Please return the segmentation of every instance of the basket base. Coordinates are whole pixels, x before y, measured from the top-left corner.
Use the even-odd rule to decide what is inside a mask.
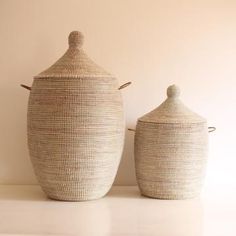
[[[51,199],[59,201],[78,202],[95,200],[99,199],[103,197],[107,194],[111,187],[112,186],[105,186],[98,188],[91,188],[93,187],[83,188],[77,186],[73,188],[67,188],[69,187],[64,188],[60,185],[57,185],[53,187],[46,186],[48,187],[42,186],[41,187],[42,189],[49,199]]]
[[[166,183],[162,182],[162,183],[158,182],[154,182],[148,181],[138,180],[138,184],[140,191],[142,195],[151,198],[167,200],[184,200],[196,198],[200,197],[201,188],[200,184],[193,185],[195,184],[179,183]]]
[[[201,196],[199,195],[173,195],[161,194],[163,195],[159,194],[154,194],[146,193],[145,191],[145,193],[140,190],[142,196],[143,196],[154,199],[165,200],[186,200],[198,198]]]
[[[96,196],[83,198],[82,197],[76,198],[69,198],[71,197],[66,198],[62,197],[63,198],[56,196],[54,196],[46,194],[49,199],[58,201],[71,202],[81,202],[90,201],[97,200],[103,198],[106,194],[100,196]]]

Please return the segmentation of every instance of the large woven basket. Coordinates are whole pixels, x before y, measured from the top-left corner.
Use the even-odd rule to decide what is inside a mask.
[[[180,92],[178,87],[174,85],[168,88],[167,92],[168,98],[157,108],[149,113],[138,119],[135,136],[135,161],[137,181],[142,194],[153,198],[168,199],[184,199],[197,197],[200,193],[204,176],[207,158],[208,140],[208,132],[206,120],[190,110],[180,101],[179,96]],[[213,131],[215,127],[210,127],[209,131]]]
[[[74,31],[69,36],[69,48],[63,56],[54,64],[48,69],[38,75],[34,79],[32,87],[22,86],[31,89],[28,106],[28,143],[30,155],[37,178],[43,190],[50,198],[54,199],[72,201],[79,201],[95,199],[102,197],[108,192],[115,178],[122,153],[124,138],[124,121],[123,108],[121,94],[119,90],[126,85],[119,87],[117,79],[112,76],[97,65],[89,58],[82,49],[83,37],[80,32]]]

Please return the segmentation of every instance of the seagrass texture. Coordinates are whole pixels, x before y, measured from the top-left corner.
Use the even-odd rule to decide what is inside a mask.
[[[207,156],[208,142],[207,125],[205,119],[197,115],[184,106],[179,99],[179,89],[175,86],[168,87],[168,99],[156,109],[139,119],[136,127],[135,140],[135,164],[137,181],[142,194],[152,198],[169,199],[186,199],[196,197],[200,194],[205,171]]]
[[[51,198],[60,200],[75,201],[80,201],[96,199],[105,195],[109,190],[114,180],[118,167],[122,153],[124,138],[124,122],[122,101],[117,80],[106,72],[87,57],[80,47],[82,35],[78,32],[71,32],[69,39],[70,47],[63,57],[58,60],[55,64],[35,78],[31,89],[28,107],[28,144],[31,158],[36,176],[44,192]]]

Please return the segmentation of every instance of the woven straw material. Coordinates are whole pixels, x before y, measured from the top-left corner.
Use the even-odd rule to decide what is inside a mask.
[[[122,100],[117,80],[113,77],[108,75],[99,68],[89,59],[83,60],[84,53],[81,54],[80,49],[77,44],[70,43],[70,51],[72,46],[75,47],[70,53],[60,59],[60,66],[56,65],[51,67],[40,75],[35,77],[31,90],[28,107],[28,144],[31,158],[37,178],[44,192],[52,199],[71,201],[80,201],[96,199],[105,195],[111,187],[118,169],[123,148],[124,136],[124,120]],[[72,32],[72,36],[78,40],[78,32]],[[72,65],[80,65],[77,69]],[[71,67],[71,72],[66,77],[66,72],[70,72]],[[80,61],[83,61],[81,68]],[[78,55],[82,55],[82,59]]]
[[[179,92],[177,86],[171,86],[168,90],[174,90],[174,93],[168,94],[168,99],[158,108],[138,120],[135,136],[135,164],[137,181],[142,194],[152,198],[169,199],[185,199],[197,197],[200,193],[204,176],[207,157],[208,142],[207,125],[204,119],[192,112],[184,106],[178,98]],[[174,120],[175,114],[178,121]]]
[[[82,48],[83,42],[83,36],[79,31],[74,31],[70,33],[68,41],[69,41],[69,47],[65,54],[50,67],[35,77],[36,78],[52,78],[50,77],[59,78],[63,78],[67,77],[74,78],[80,78],[84,77],[89,78],[94,77],[98,78],[99,77],[107,77],[109,78],[113,76],[98,65],[88,57]]]

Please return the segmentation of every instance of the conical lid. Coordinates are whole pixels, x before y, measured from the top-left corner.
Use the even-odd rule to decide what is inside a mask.
[[[89,77],[113,77],[108,73],[106,71],[91,60],[82,49],[83,41],[83,34],[77,31],[74,31],[70,33],[68,40],[70,46],[63,56],[50,67],[35,77],[35,78],[62,77],[76,78]]]
[[[138,120],[143,122],[162,123],[195,123],[206,122],[206,120],[202,117],[195,113],[185,106],[179,98],[180,94],[180,89],[175,85],[173,85],[168,87],[167,92],[167,99],[158,107],[152,111],[146,114]]]

